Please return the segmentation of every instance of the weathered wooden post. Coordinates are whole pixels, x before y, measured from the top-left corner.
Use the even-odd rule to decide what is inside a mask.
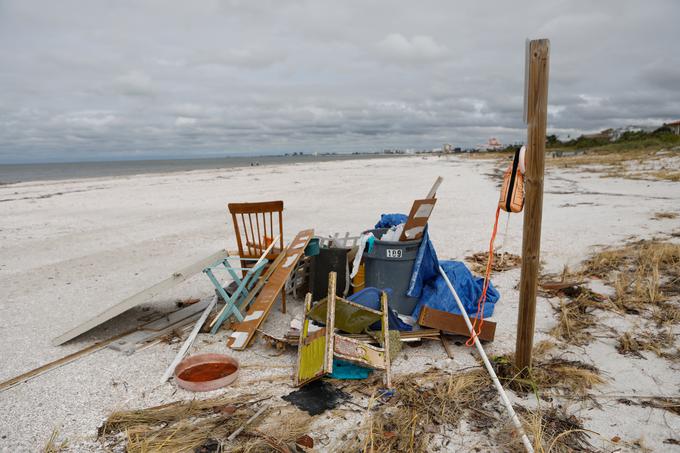
[[[542,213],[545,146],[547,119],[549,64],[549,39],[539,39],[528,42],[525,101],[527,128],[527,138],[525,184],[525,198],[523,233],[521,278],[520,283],[518,321],[516,343],[516,365],[521,369],[527,369],[531,366],[536,304],[537,283],[540,261],[540,248]]]

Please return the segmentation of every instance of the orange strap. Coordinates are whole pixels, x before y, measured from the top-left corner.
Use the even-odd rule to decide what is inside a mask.
[[[483,290],[477,302],[477,312],[472,324],[473,328],[470,337],[466,343],[467,347],[474,345],[474,338],[480,333],[484,320],[484,307],[487,297],[487,292],[490,281],[490,276],[493,263],[495,238],[497,233],[500,210],[500,206],[498,206],[496,212],[494,225],[489,245],[489,254],[486,269]]]

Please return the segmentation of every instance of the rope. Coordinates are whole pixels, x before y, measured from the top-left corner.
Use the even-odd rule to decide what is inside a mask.
[[[501,206],[498,206],[495,215],[495,220],[489,246],[489,254],[486,268],[485,277],[482,293],[477,302],[477,311],[472,324],[471,334],[466,344],[468,346],[474,345],[475,338],[481,331],[484,321],[484,308],[487,297],[487,292],[490,281],[490,276],[492,268],[494,255],[494,244],[498,228],[498,224]]]

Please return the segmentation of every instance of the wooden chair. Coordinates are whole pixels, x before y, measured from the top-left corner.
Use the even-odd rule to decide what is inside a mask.
[[[284,249],[283,232],[283,220],[282,216],[283,201],[274,201],[247,203],[228,203],[228,209],[231,215],[237,241],[239,257],[245,259],[241,263],[241,268],[246,268],[252,265],[253,261],[244,261],[248,259],[258,259],[276,237],[280,237],[278,247],[275,245],[265,257],[269,262],[273,262]],[[284,290],[282,294],[282,313],[286,312],[286,296]],[[247,271],[243,270],[244,278]]]

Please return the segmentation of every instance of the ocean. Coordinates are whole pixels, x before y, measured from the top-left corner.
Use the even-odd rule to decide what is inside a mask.
[[[233,157],[160,160],[141,160],[59,163],[13,164],[0,164],[0,184],[10,184],[22,182],[121,176],[154,173],[179,172],[194,170],[231,168],[258,165],[271,165],[278,164],[378,158],[395,156],[376,154],[335,154],[331,155],[309,155]]]

